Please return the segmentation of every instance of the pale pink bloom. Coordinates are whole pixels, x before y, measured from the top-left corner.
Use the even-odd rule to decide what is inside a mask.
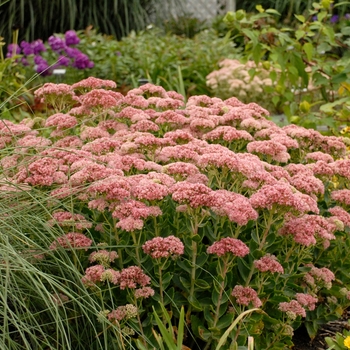
[[[250,202],[253,208],[258,208],[267,209],[271,210],[273,205],[277,206],[276,205],[284,207],[289,207],[299,212],[304,212],[309,211],[309,205],[301,198],[295,195],[292,187],[288,184],[281,182],[279,182],[273,185],[265,185],[250,197]]]
[[[156,206],[148,206],[144,203],[139,201],[133,200],[128,200],[115,206],[113,211],[112,216],[121,220],[129,218],[138,220],[141,219],[145,219],[151,216],[158,216],[162,214],[160,208]]]
[[[208,186],[209,180],[207,176],[199,173],[200,174],[189,175],[186,179],[187,182],[192,183],[198,183],[203,184],[207,186]]]
[[[117,131],[120,131],[127,130],[128,126],[123,123],[119,122],[115,120],[104,120],[99,122],[98,127],[109,132],[109,133],[113,133]],[[110,110],[109,113],[111,113]]]
[[[68,114],[58,113],[55,114],[50,116],[46,121],[44,126],[47,127],[53,127],[53,126],[57,128],[57,130],[62,130],[71,128],[77,125],[77,118]]]
[[[263,141],[256,141],[250,142],[247,146],[247,151],[251,153],[257,153],[266,155],[271,156],[272,159],[278,161],[282,162],[286,162],[289,160],[290,156],[287,152],[287,147],[280,143],[273,140],[265,140]]]
[[[120,93],[108,90],[100,89],[94,89],[80,96],[79,99],[83,107],[88,108],[101,108],[106,109],[118,106],[123,102],[123,95]]]
[[[290,184],[296,188],[300,191],[307,194],[323,194],[324,192],[324,185],[322,181],[313,176],[306,175],[302,173],[301,174],[297,174],[291,177],[290,180]]]
[[[338,206],[334,207],[327,210],[330,212],[330,213],[344,224],[344,226],[350,227],[350,213]]]
[[[82,279],[83,284],[89,286],[90,286],[93,284],[101,281],[102,274],[105,272],[105,267],[101,265],[96,265],[89,267],[85,270],[85,274]]]
[[[259,259],[254,261],[254,265],[259,271],[263,272],[280,273],[284,273],[284,270],[282,266],[277,260],[277,259],[274,255],[266,254],[266,255]]]
[[[211,206],[215,204],[212,194],[213,191],[210,188],[203,184],[190,183],[186,181],[182,181],[177,183],[171,187],[171,191],[173,200],[177,202],[189,204],[191,207],[196,208],[202,206]]]
[[[334,170],[334,173],[338,175],[347,178],[345,179],[350,179],[350,159],[347,159],[343,160],[337,160],[333,163],[331,163],[332,166]]]
[[[25,148],[29,148],[30,147],[40,149],[38,148],[50,146],[52,143],[52,141],[44,137],[38,137],[34,135],[27,135],[17,140],[16,145],[19,149],[21,147]]]
[[[213,199],[213,203],[211,209],[217,214],[221,216],[227,216],[231,222],[235,222],[239,225],[245,225],[251,220],[257,220],[259,214],[255,211],[250,203],[249,199],[240,194],[232,192],[225,190],[218,190],[211,193]]]
[[[176,99],[182,101],[184,101],[184,96],[181,94],[175,91],[167,91],[167,95],[171,98]]]
[[[142,220],[133,218],[134,217],[127,217],[129,218],[122,219],[121,218],[117,224],[116,223],[116,228],[120,228],[123,230],[130,232],[137,230],[141,230],[143,227],[144,223]]]
[[[101,198],[100,198],[98,199],[97,199],[89,201],[88,206],[91,209],[95,209],[102,212],[109,206],[109,203],[105,200]]]
[[[163,172],[167,174],[174,175],[175,175],[175,177],[179,176],[179,179],[184,178],[186,178],[191,175],[195,175],[200,173],[198,168],[193,164],[184,162],[175,162],[165,165],[163,168]]]
[[[34,93],[35,97],[40,97],[45,99],[47,95],[57,95],[55,96],[62,95],[72,96],[75,94],[74,93],[71,86],[66,84],[45,83],[42,87],[38,88]]]
[[[92,252],[89,256],[89,259],[90,263],[96,262],[101,265],[108,267],[111,262],[112,264],[117,257],[118,259],[118,255],[116,251],[99,250],[99,251]]]
[[[341,189],[343,190],[336,190],[331,192],[331,198],[334,200],[346,205],[350,205],[350,190],[346,189]]]
[[[54,147],[59,148],[79,148],[84,144],[78,136],[67,136],[57,141],[53,144]]]
[[[144,178],[136,184],[133,185],[131,189],[131,193],[136,199],[141,200],[149,200],[147,201],[161,200],[169,194],[169,190],[168,187],[150,179]]]
[[[160,124],[169,124],[180,125],[184,125],[188,122],[188,118],[184,117],[179,111],[167,110],[168,111],[160,112],[158,115],[157,119],[155,119],[155,123]]]
[[[114,284],[119,285],[119,288],[123,290],[127,288],[131,288],[134,289],[138,288],[138,285],[142,287],[149,285],[151,281],[150,277],[146,275],[140,267],[136,266],[131,266],[129,267],[124,269],[120,271],[119,277],[115,282]]]
[[[293,320],[295,320],[297,316],[306,317],[306,312],[305,310],[299,302],[295,300],[293,300],[289,302],[283,302],[279,303],[279,310],[283,312],[286,312],[287,316]]]
[[[296,164],[292,163],[290,164],[289,164],[284,167],[292,176],[296,175],[300,175],[302,174],[305,176],[313,176],[313,173],[309,166],[302,164]]]
[[[317,151],[318,152],[313,152],[306,154],[305,159],[305,160],[322,161],[326,163],[332,163],[334,160],[332,156],[328,154],[323,152]]]
[[[294,149],[299,148],[299,146],[298,142],[290,137],[283,133],[278,133],[270,135],[271,140],[272,140],[279,143],[283,145],[289,149],[291,148]]]
[[[189,131],[178,129],[179,130],[170,131],[164,134],[163,138],[165,139],[169,139],[176,143],[180,144],[181,143],[186,143],[190,141],[194,140],[194,136]]]
[[[197,166],[201,168],[207,168],[211,167],[216,168],[227,168],[234,172],[238,172],[240,163],[238,159],[238,155],[232,152],[227,149],[226,151],[218,152],[206,153],[198,157]]]
[[[335,223],[324,217],[317,215],[302,215],[304,216],[287,219],[283,227],[280,229],[279,234],[284,235],[291,234],[296,242],[306,246],[312,245],[316,244],[316,237],[326,240],[331,240],[335,239],[334,233],[337,228]]]
[[[85,141],[88,140],[93,140],[105,137],[109,139],[110,135],[108,132],[109,131],[104,130],[99,127],[89,127],[85,126],[87,127],[83,127],[80,136],[81,140]]]
[[[52,214],[53,219],[47,222],[51,225],[56,224],[62,227],[67,227],[74,226],[77,230],[81,230],[89,228],[91,228],[93,224],[86,220],[84,216],[80,214],[74,214],[69,212],[63,211],[58,211]]]
[[[151,121],[147,120],[141,120],[135,123],[136,124],[131,125],[130,130],[133,131],[140,131],[142,132],[151,131],[155,132],[160,130],[159,129],[158,125]]]
[[[309,294],[301,293],[297,293],[296,296],[297,301],[304,307],[308,307],[306,308],[311,311],[314,310],[315,310],[316,304],[318,301],[318,299]]]
[[[32,134],[33,132],[29,126],[24,125],[12,123],[11,121],[5,120],[0,120],[0,137],[7,136],[16,136],[28,134]]]
[[[233,290],[231,294],[236,300],[236,303],[240,305],[249,306],[250,302],[255,308],[259,308],[262,304],[261,300],[260,300],[256,291],[250,287],[245,287],[238,285],[236,285]]]
[[[154,259],[174,257],[184,254],[184,246],[180,239],[172,235],[167,237],[156,237],[150,240],[145,242],[145,243],[142,247],[144,253],[150,255]]]
[[[55,250],[61,247],[66,249],[71,248],[84,248],[87,252],[87,250],[92,244],[92,240],[87,237],[84,234],[72,232],[57,238],[56,239],[49,247],[51,250]]]
[[[233,238],[227,237],[213,243],[212,245],[207,248],[207,253],[210,254],[215,254],[219,257],[220,257],[228,253],[235,255],[233,256],[243,257],[249,254],[249,249],[246,244],[244,244],[241,240]]]
[[[335,156],[337,157],[341,157],[345,155],[347,149],[345,144],[341,138],[340,137],[332,136],[323,136],[322,141],[320,145],[321,149],[325,152]]]
[[[118,140],[112,139],[109,137],[103,137],[96,139],[86,144],[82,147],[82,150],[90,152],[93,154],[95,154],[99,155],[107,153],[112,152],[116,149],[117,149],[121,146],[122,142]]]
[[[87,77],[89,78],[80,81],[76,83],[71,86],[72,89],[92,89],[109,88],[113,89],[117,86],[115,82],[111,80],[105,80],[93,77]]]
[[[319,160],[315,163],[313,163],[309,165],[309,168],[313,171],[314,175],[325,176],[329,178],[330,178],[334,175],[334,171],[333,168],[329,162],[327,165],[327,163],[321,160]]]
[[[157,101],[156,102],[155,107],[159,109],[168,110],[175,109],[175,110],[179,108],[184,106],[184,102],[176,99],[170,98],[161,98]]]
[[[131,188],[127,178],[122,176],[110,176],[102,180],[92,183],[88,189],[89,193],[96,195],[103,195],[105,199],[110,200],[116,200],[120,201],[126,199],[130,197],[130,192]]]
[[[253,137],[247,132],[243,130],[239,130],[233,127],[229,126],[221,126],[217,127],[213,130],[207,133],[203,136],[204,139],[213,141],[215,140],[219,140],[230,141],[243,139],[242,140],[252,141]]]
[[[190,146],[185,144],[186,145],[181,145],[165,147],[156,153],[156,157],[158,161],[162,162],[177,161],[189,161],[187,162],[196,161],[199,157],[199,156],[197,152],[192,149],[194,148]]]
[[[308,273],[305,274],[304,279],[310,286],[320,288],[324,287],[329,290],[332,286],[332,281],[335,280],[335,276],[333,272],[327,268],[326,267],[318,268],[312,265],[312,264],[306,265],[312,268],[311,269]]]
[[[144,109],[148,108],[149,104],[149,102],[144,97],[140,95],[136,95],[132,93],[132,90],[130,90],[124,98],[123,100],[123,104],[126,104],[131,106],[140,108]]]
[[[120,306],[116,309],[108,313],[107,317],[109,321],[113,323],[117,321],[119,322],[121,321],[125,321],[129,319],[134,318],[137,316],[138,312],[137,307],[131,304],[126,304],[128,305]]]
[[[154,295],[155,293],[155,292],[152,288],[148,287],[142,287],[144,288],[135,289],[135,293],[134,294],[136,299],[143,298],[149,298],[149,297]]]

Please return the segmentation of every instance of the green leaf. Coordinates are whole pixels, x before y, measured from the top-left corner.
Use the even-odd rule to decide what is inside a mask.
[[[153,311],[153,315],[156,321],[158,327],[161,333],[163,339],[167,345],[169,349],[170,350],[177,350],[177,348],[174,343],[174,341],[171,334],[170,333],[164,325],[160,318],[155,310],[154,306],[152,306]],[[159,305],[162,307],[162,304]],[[168,314],[166,311],[165,314]]]
[[[301,30],[296,30],[295,34],[296,40],[300,40],[306,33],[305,31]]]
[[[192,295],[188,297],[188,301],[192,307],[193,307],[194,311],[198,312],[199,311],[203,311],[203,305],[198,301],[196,297]]]
[[[184,332],[185,318],[184,308],[182,305],[180,313],[180,317],[178,326],[177,343],[177,350],[182,350],[182,345],[184,336]]]
[[[293,15],[301,22],[304,23],[306,19],[305,18],[303,15],[295,15],[297,14]]]
[[[204,280],[200,279],[196,279],[195,282],[195,286],[199,287],[201,289],[210,289],[211,287],[211,285],[207,282]]]
[[[216,326],[219,330],[225,329],[233,322],[234,314],[235,313],[229,313],[221,317]]]
[[[341,28],[341,33],[344,35],[350,35],[350,26],[346,26],[346,27]]]
[[[312,44],[310,43],[305,43],[302,48],[305,53],[307,57],[308,61],[311,61],[314,54],[315,50]]]
[[[273,9],[268,9],[264,12],[271,14],[275,14],[279,16],[281,16],[281,15],[277,10]]]
[[[331,83],[336,84],[338,84],[346,81],[347,79],[347,74],[346,74],[342,72],[343,73],[338,74],[333,77],[332,76]]]

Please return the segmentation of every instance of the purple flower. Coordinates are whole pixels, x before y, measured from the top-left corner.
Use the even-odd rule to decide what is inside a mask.
[[[57,51],[64,50],[66,47],[65,41],[62,39],[53,35],[49,37],[48,42],[53,51]]]
[[[36,55],[40,53],[41,52],[46,51],[46,48],[42,40],[40,39],[33,41],[31,44],[32,49],[34,54]]]
[[[60,56],[59,57],[57,61],[56,66],[64,66],[68,67],[70,64],[70,59],[67,57],[62,55]]]
[[[9,44],[7,49],[7,53],[6,57],[8,58],[14,56],[12,55],[17,55],[21,53],[21,49],[19,45],[15,44]]]
[[[48,62],[42,57],[40,55],[36,55],[35,57],[34,55],[35,70],[38,74],[40,74],[44,76],[50,75],[51,73]]]
[[[22,41],[20,44],[21,49],[22,47],[23,54],[27,56],[33,54],[34,52],[33,53],[33,48],[31,44],[25,41]]]
[[[350,18],[350,13],[346,13],[345,15],[345,19],[349,20]]]
[[[68,57],[73,58],[75,58],[81,54],[82,54],[80,50],[76,48],[68,47],[67,48],[66,46],[65,51]]]
[[[91,68],[95,65],[94,64],[93,62],[89,60],[88,56],[82,53],[81,53],[75,57],[75,60],[73,64],[73,67],[75,67],[79,69]]]
[[[75,45],[79,44],[80,40],[75,31],[74,30],[70,30],[65,33],[65,42],[67,46],[74,45]]]
[[[339,21],[339,15],[333,15],[330,20],[330,23],[334,23],[333,24]]]

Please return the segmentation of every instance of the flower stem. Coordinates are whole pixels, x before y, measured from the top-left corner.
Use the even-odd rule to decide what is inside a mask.
[[[135,251],[137,263],[139,267],[141,267],[141,263],[139,251],[139,243],[136,238],[135,231],[131,231],[131,234],[135,248]]]

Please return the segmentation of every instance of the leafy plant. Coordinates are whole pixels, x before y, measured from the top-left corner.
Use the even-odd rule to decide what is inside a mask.
[[[349,118],[349,92],[348,88],[350,67],[347,56],[339,57],[337,48],[346,47],[348,35],[346,27],[339,33],[335,33],[332,24],[328,20],[331,16],[331,1],[323,1],[319,3],[313,3],[313,9],[308,11],[307,15],[299,14],[295,16],[299,23],[295,28],[277,25],[279,13],[272,9],[266,10],[258,6],[259,13],[252,15],[246,14],[243,10],[226,14],[226,21],[232,29],[236,30],[236,36],[244,39],[244,60],[253,60],[256,64],[260,62],[272,69],[270,76],[274,86],[266,87],[266,92],[269,93],[275,106],[286,114],[290,121],[299,123],[305,126],[315,128],[319,125],[326,125],[335,133],[339,133],[339,126],[347,123]],[[250,72],[254,77],[254,71]]]

